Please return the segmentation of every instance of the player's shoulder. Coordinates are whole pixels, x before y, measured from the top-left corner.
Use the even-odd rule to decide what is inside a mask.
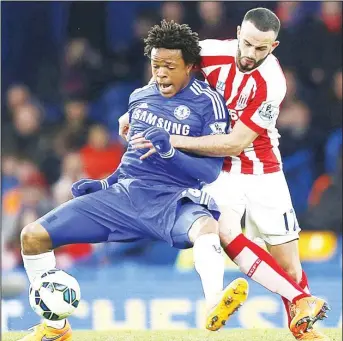
[[[216,114],[217,112],[219,117],[225,117],[226,110],[225,101],[221,95],[210,87],[208,84],[202,81],[195,79],[191,85],[189,89],[194,95],[193,103],[196,102],[200,104],[204,107],[210,106]],[[203,112],[206,113],[206,110]]]
[[[236,54],[237,49],[238,45],[238,40],[236,39],[221,40],[215,39],[207,39],[199,42],[201,49],[200,55],[203,56],[216,56],[220,55],[235,56]]]
[[[269,89],[273,89],[280,92],[286,92],[286,88],[287,89],[285,76],[281,66],[277,58],[272,54],[270,54],[266,61],[263,63],[259,69],[259,73]]]
[[[135,101],[137,101],[148,96],[153,95],[156,93],[156,86],[155,82],[153,82],[149,84],[140,88],[135,89],[131,94],[129,98],[129,103],[131,103]]]
[[[225,101],[222,97],[217,91],[213,90],[209,84],[203,81],[202,81],[195,79],[191,86],[190,85],[190,90],[192,91],[195,96],[195,98],[203,99],[205,102],[209,102],[214,97],[220,101]]]

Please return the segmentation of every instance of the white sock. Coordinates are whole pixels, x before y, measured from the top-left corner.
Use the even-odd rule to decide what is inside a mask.
[[[193,248],[194,265],[201,279],[206,302],[209,307],[214,304],[219,293],[223,290],[224,268],[224,258],[221,249],[219,235],[212,233],[202,235],[195,240]]]
[[[36,255],[24,255],[22,252],[22,256],[25,269],[29,279],[31,284],[35,278],[41,276],[43,273],[55,268],[56,266],[56,259],[53,251],[48,252]],[[62,329],[65,324],[65,319],[58,321],[51,321],[44,318],[44,322],[49,326],[58,329]]]
[[[245,247],[236,257],[233,261],[237,264],[242,272],[246,274],[250,277],[256,282],[260,284],[269,290],[282,296],[286,298],[291,302],[297,297],[302,294],[296,287],[285,278],[276,271],[269,265],[257,256],[253,251],[246,247]]]
[[[51,252],[48,252],[36,255],[24,255],[22,252],[22,256],[26,272],[30,281],[30,283],[32,283],[35,277],[40,277],[43,273],[48,271],[56,267],[56,259],[53,251],[49,251]]]

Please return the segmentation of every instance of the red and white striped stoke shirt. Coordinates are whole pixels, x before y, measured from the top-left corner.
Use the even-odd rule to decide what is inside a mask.
[[[252,144],[236,157],[232,156],[225,159],[223,170],[234,173],[253,174],[262,174],[276,172],[282,168],[281,158],[278,146],[279,135],[275,125],[279,112],[279,107],[286,93],[286,80],[276,57],[270,54],[259,67],[249,72],[241,73],[236,65],[236,57],[238,46],[238,40],[208,40],[200,41],[202,58],[201,69],[208,83],[224,97],[231,117],[230,132],[238,119],[259,135]]]

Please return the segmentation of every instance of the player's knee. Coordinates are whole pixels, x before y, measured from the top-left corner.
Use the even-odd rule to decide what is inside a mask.
[[[231,229],[226,226],[221,225],[223,224],[219,224],[219,232],[220,240],[222,245],[225,246],[231,243],[236,237],[242,233],[242,231],[240,225],[235,226],[234,224],[231,225]]]
[[[34,222],[25,226],[21,232],[21,244],[22,252],[26,255],[34,255],[50,251],[52,247],[50,236],[43,226],[36,222]]]
[[[217,221],[212,217],[206,216],[204,216],[195,221],[189,232],[189,237],[192,242],[194,242],[196,238],[197,238],[202,235],[212,233],[219,234],[219,226]]]

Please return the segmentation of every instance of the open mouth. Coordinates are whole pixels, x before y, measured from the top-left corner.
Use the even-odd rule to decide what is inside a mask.
[[[172,88],[172,84],[161,84],[160,82],[159,87],[162,93],[163,92],[167,92],[171,90]]]

